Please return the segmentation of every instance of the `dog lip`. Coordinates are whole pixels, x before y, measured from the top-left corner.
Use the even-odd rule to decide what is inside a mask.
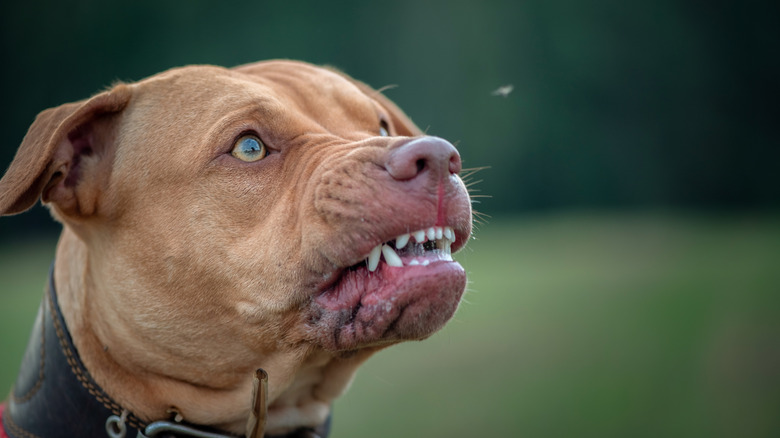
[[[330,287],[312,300],[309,316],[310,327],[318,343],[328,350],[343,351],[398,342],[403,340],[424,339],[442,327],[456,311],[466,284],[466,274],[458,262],[444,260],[433,260],[426,266],[405,266],[399,269],[382,262],[375,272],[369,272],[365,266],[355,269],[345,270],[335,278]]]
[[[315,295],[319,295],[328,291],[337,283],[345,271],[363,264],[368,264],[368,256],[373,249],[392,243],[399,237],[405,234],[413,234],[408,231],[411,227],[404,228],[382,233],[384,240],[377,239],[367,240],[363,241],[355,250],[351,251],[351,255],[339,262],[334,263],[330,271],[326,271],[322,276],[320,281],[315,286],[316,291]],[[452,255],[464,247],[470,235],[470,227],[446,226],[438,228],[449,228],[452,233],[452,237],[449,253]],[[417,257],[410,257],[402,256],[402,258],[412,264],[404,263],[404,268],[417,265],[413,260]],[[422,226],[418,231],[438,227],[434,225]],[[412,245],[416,240],[412,235],[409,239],[409,245]],[[425,267],[431,262],[425,263],[421,260],[417,261]],[[448,261],[453,260],[449,257]],[[326,257],[332,260],[334,258]]]
[[[329,270],[324,271],[309,300],[308,311],[304,314],[314,342],[327,350],[336,352],[395,343],[403,340],[424,339],[442,327],[456,311],[466,285],[466,274],[461,265],[452,259],[451,254],[464,246],[470,235],[470,218],[458,217],[448,225],[429,225],[416,229],[411,226],[396,225],[369,233],[359,229],[353,236],[374,236],[358,240],[353,244],[328,249],[341,248],[341,256],[331,255],[325,258],[331,261]],[[368,259],[373,249],[373,263]]]

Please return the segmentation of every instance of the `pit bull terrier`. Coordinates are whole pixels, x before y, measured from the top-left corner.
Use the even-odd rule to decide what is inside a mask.
[[[21,214],[41,199],[63,226],[48,287],[17,381],[3,410],[0,431],[13,438],[199,436],[326,436],[332,401],[346,390],[357,368],[375,352],[400,341],[425,339],[442,327],[455,312],[466,285],[465,270],[450,256],[470,238],[472,216],[469,197],[459,174],[462,165],[456,149],[444,139],[424,135],[402,111],[380,93],[334,70],[292,61],[269,61],[228,69],[212,66],[192,66],[170,70],[135,83],[119,84],[89,99],[42,111],[31,126],[0,184],[0,214]]]

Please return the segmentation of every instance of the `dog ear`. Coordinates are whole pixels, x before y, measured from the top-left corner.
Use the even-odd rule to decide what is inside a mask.
[[[105,143],[113,135],[111,127],[113,116],[122,111],[129,101],[131,94],[130,87],[122,84],[106,92],[97,95],[88,100],[66,104],[41,112],[30,127],[6,173],[0,181],[0,216],[20,213],[32,207],[40,197],[44,201],[53,203],[59,212],[66,215],[87,215],[94,213],[96,201],[94,188],[98,181],[90,181],[97,160],[108,151]]]
[[[362,91],[380,104],[388,113],[391,119],[391,122],[398,135],[411,137],[424,135],[424,132],[414,124],[408,116],[394,103],[389,99],[383,95],[381,91],[376,90],[362,82],[349,78]]]

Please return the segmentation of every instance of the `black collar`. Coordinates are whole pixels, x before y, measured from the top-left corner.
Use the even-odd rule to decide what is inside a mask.
[[[19,374],[2,417],[2,425],[10,438],[98,438],[190,437],[213,438],[231,438],[229,434],[200,426],[162,421],[149,424],[138,418],[111,399],[93,379],[82,363],[73,344],[57,302],[52,266],[49,278],[48,290],[41,304],[29,343],[22,362]],[[287,438],[302,437],[328,437],[331,420],[330,416],[325,423],[315,429],[303,428],[283,436]]]

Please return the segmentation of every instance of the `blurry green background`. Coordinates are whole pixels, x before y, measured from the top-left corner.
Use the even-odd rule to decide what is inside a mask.
[[[424,130],[457,143],[466,167],[490,167],[473,176],[477,210],[486,216],[477,227],[474,240],[458,257],[470,275],[469,290],[455,320],[429,341],[401,345],[380,353],[361,370],[351,391],[336,403],[334,436],[729,437],[780,437],[780,159],[778,109],[780,66],[779,3],[672,0],[633,2],[601,0],[327,2],[323,1],[117,1],[9,1],[0,4],[0,89],[2,93],[0,167],[7,166],[33,118],[40,110],[86,97],[117,80],[134,81],[174,66],[202,63],[230,66],[270,58],[291,58],[335,66],[373,86],[398,85],[387,92]],[[51,261],[58,227],[40,206],[31,212],[0,221],[0,400],[12,385]],[[514,88],[505,98],[491,93],[506,84]]]

